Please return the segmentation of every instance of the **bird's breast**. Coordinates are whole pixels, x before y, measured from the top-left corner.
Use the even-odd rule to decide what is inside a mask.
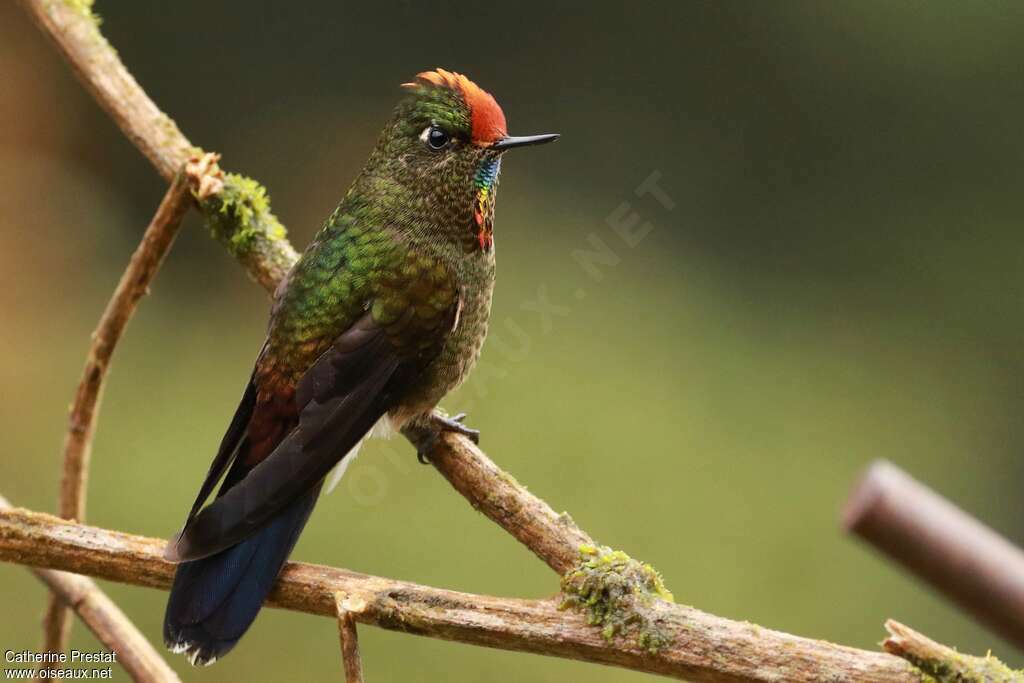
[[[457,319],[440,353],[430,364],[400,400],[394,414],[401,421],[431,411],[445,396],[463,383],[469,375],[480,356],[487,333],[494,285],[494,258],[491,252],[471,256],[456,268],[459,292]]]

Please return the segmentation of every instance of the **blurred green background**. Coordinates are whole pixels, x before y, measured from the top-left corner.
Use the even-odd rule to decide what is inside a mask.
[[[1024,145],[1024,5],[1017,3],[461,3],[100,1],[104,31],[135,76],[196,144],[223,152],[225,166],[263,180],[297,247],[305,245],[359,170],[407,79],[437,65],[465,72],[497,96],[515,133],[562,132],[561,142],[506,159],[497,226],[500,261],[493,336],[475,378],[444,405],[469,412],[490,456],[599,539],[658,566],[680,602],[791,632],[874,649],[890,616],[969,652],[992,650],[1021,667],[1024,657],[837,528],[838,514],[850,486],[871,458],[888,457],[1019,543],[1024,541],[1024,421],[1024,245],[1020,233]],[[7,400],[0,414],[0,491],[18,505],[54,510],[62,433],[90,331],[165,186],[86,94],[54,51],[12,2],[0,4],[0,385]],[[102,413],[89,488],[90,523],[165,538],[179,526],[231,414],[261,340],[269,303],[192,216],[116,355]],[[370,446],[335,493],[322,500],[293,557],[449,588],[523,597],[552,595],[558,581],[541,563],[469,506],[401,440]],[[365,628],[361,633],[368,678],[374,681],[640,681],[641,675],[584,664],[481,649]],[[186,681],[340,677],[335,626],[323,619],[267,609],[235,652],[210,670],[192,670],[180,656],[170,660]],[[45,591],[23,568],[1,565],[0,649],[36,648]],[[158,641],[165,596],[162,592],[109,584],[105,587],[152,640]],[[607,222],[624,203],[653,227],[639,245],[627,247]],[[571,258],[595,236],[619,259],[596,279]],[[634,189],[656,171],[673,210]],[[533,310],[540,294],[560,311],[543,317]],[[76,625],[74,644],[92,647],[92,637]]]

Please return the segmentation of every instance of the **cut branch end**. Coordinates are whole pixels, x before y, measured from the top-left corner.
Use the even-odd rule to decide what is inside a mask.
[[[359,647],[355,615],[363,612],[367,606],[367,602],[363,598],[349,596],[346,592],[335,593],[335,600],[340,644],[346,683],[363,683],[364,679],[362,663]]]
[[[935,642],[901,623],[889,619],[884,626],[890,635],[882,644],[884,650],[905,659],[919,669],[927,681],[938,683],[1024,683],[1024,671],[1011,669],[990,653],[984,657],[967,655]]]

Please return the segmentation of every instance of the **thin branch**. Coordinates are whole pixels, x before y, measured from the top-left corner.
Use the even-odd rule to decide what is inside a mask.
[[[63,451],[63,465],[58,512],[63,518],[84,520],[87,482],[92,443],[107,371],[114,351],[141,298],[145,295],[162,262],[172,245],[185,213],[192,204],[188,181],[179,174],[165,194],[108,303],[92,336],[85,365],[71,410]],[[57,653],[66,649],[70,632],[70,614],[61,598],[55,593],[50,596],[43,622],[44,650]],[[50,662],[42,664],[40,669],[52,669],[56,666]]]
[[[1020,647],[1024,647],[1024,553],[1004,538],[892,464],[878,460],[868,470],[853,491],[847,503],[843,518],[844,527],[934,586],[994,631]]]
[[[657,652],[617,637],[607,638],[575,611],[560,609],[559,599],[531,600],[500,598],[445,590],[316,565],[288,563],[268,601],[271,606],[336,618],[338,593],[360,597],[366,608],[352,612],[355,621],[391,630],[471,644],[607,664],[694,681],[734,683],[752,681],[895,683],[920,683],[919,671],[902,659],[884,653],[865,651],[795,636],[706,614],[689,607],[658,601],[650,606],[659,627],[672,636]],[[130,584],[168,589],[175,567],[161,558],[165,541],[75,524],[49,515],[22,510],[0,511],[0,560],[79,573]]]
[[[990,654],[984,657],[979,657],[962,654],[952,649],[937,643],[899,622],[888,620],[885,626],[890,635],[881,645],[886,651],[909,661],[934,681],[941,683],[1024,683],[1024,671],[1014,671]]]
[[[340,644],[346,683],[364,683],[364,679],[355,618],[355,614],[365,611],[367,603],[362,599],[341,593],[336,595],[336,609]]]
[[[68,61],[76,75],[131,142],[145,155],[163,178],[170,183],[181,167],[200,152],[184,135],[170,117],[156,106],[130,73],[99,29],[97,20],[85,2],[64,0],[19,0],[25,9]],[[297,255],[285,236],[285,229],[271,212],[265,192],[254,181],[229,173],[224,179],[225,196],[236,201],[228,206],[219,201],[200,203],[199,207],[210,223],[215,235],[244,266],[252,278],[271,291],[297,259]]]
[[[98,20],[88,7],[92,3],[63,0],[21,0],[22,4],[64,56],[87,89],[128,138],[150,161],[164,179],[170,182],[194,152],[192,145],[175,124],[147,95],[121,61],[117,53],[109,44],[98,28]]]
[[[70,573],[46,569],[33,569],[33,573],[58,596],[61,603],[72,610],[108,650],[116,653],[118,663],[136,683],[179,683],[180,679],[146,638],[112,600],[90,579]]]
[[[51,569],[29,568],[32,572],[59,597],[63,604],[73,610],[105,647],[117,655],[117,661],[135,681],[143,683],[179,683],[178,677],[169,666],[112,600],[89,578]],[[10,503],[0,495],[0,512],[12,509]]]
[[[183,217],[191,204],[188,180],[180,176],[170,186],[131,258],[92,335],[85,366],[70,413],[69,425],[64,444],[64,466],[59,507],[61,517],[83,520],[85,512],[87,475],[93,436],[105,379],[112,355],[140,300],[149,291],[149,287],[176,236]]]

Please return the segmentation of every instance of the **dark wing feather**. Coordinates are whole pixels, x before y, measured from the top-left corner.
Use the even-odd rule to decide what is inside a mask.
[[[411,353],[408,345],[394,343],[387,332],[404,327],[414,313],[411,307],[401,319],[386,327],[377,325],[369,312],[336,340],[305,374],[297,386],[296,400],[299,411],[298,425],[281,442],[268,457],[254,467],[241,481],[222,493],[187,525],[169,548],[168,557],[179,560],[193,560],[214,554],[243,540],[299,495],[317,485],[327,474],[394,404],[397,392],[406,386],[439,351],[451,326],[435,330],[435,343]]]

